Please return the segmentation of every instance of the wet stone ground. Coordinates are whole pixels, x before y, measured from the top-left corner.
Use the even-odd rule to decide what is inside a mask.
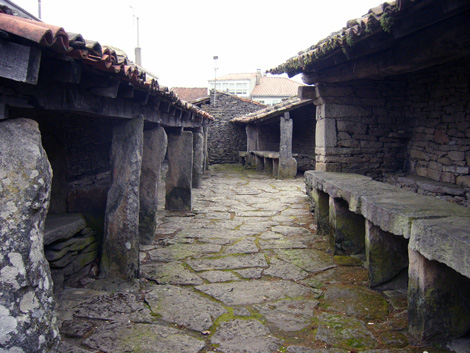
[[[90,282],[82,288],[67,288],[60,297],[58,312],[63,340],[61,353],[103,352],[110,353],[130,352],[195,353],[199,352],[252,353],[286,352],[290,353],[359,352],[441,352],[440,348],[419,346],[407,334],[406,291],[395,286],[374,292],[367,287],[367,273],[360,258],[333,256],[324,237],[316,235],[306,196],[303,178],[282,181],[235,166],[213,166],[201,189],[193,192],[193,212],[186,214],[163,211],[154,245],[141,247],[141,279],[132,284],[99,280]]]

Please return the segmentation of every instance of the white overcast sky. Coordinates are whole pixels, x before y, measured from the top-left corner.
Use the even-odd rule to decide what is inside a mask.
[[[160,84],[170,87],[206,87],[208,80],[214,78],[214,56],[218,56],[217,67],[217,77],[231,73],[255,72],[259,68],[263,72],[278,65],[332,33],[344,27],[347,21],[364,15],[371,8],[381,4],[385,0],[237,0],[231,1],[214,0],[41,0],[42,21],[62,27],[67,31],[81,34],[86,38],[123,49],[133,61],[137,37],[135,17],[139,17],[140,29],[140,43],[143,67],[158,76]],[[33,15],[38,15],[38,0],[12,0]]]

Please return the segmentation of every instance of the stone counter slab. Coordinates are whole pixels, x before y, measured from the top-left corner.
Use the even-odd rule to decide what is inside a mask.
[[[442,219],[425,219],[413,221],[409,246],[411,249],[419,252],[429,260],[435,260],[445,264],[466,277],[470,278],[470,257],[467,255],[470,254],[470,236],[469,232],[470,226],[470,218],[464,217],[450,217]]]

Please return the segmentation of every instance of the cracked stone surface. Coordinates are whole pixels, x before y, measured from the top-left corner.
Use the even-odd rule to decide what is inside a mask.
[[[281,346],[282,340],[271,335],[269,329],[258,321],[254,320],[248,320],[236,319],[221,324],[218,330],[211,339],[211,343],[218,345],[218,350],[225,353],[249,353],[270,352],[274,352]]]
[[[62,337],[60,352],[68,353],[99,352],[107,353],[134,352],[157,353],[327,353],[364,352],[376,353],[437,351],[426,346],[414,347],[407,335],[406,289],[387,290],[382,293],[367,288],[368,274],[357,259],[334,258],[329,249],[328,239],[315,233],[314,221],[307,200],[303,178],[279,180],[236,166],[214,166],[199,190],[193,190],[193,211],[186,213],[165,211],[162,204],[157,214],[158,225],[154,243],[140,248],[140,279],[130,283],[120,280],[93,280],[83,288],[66,288],[58,300],[57,316]]]
[[[163,320],[169,322],[174,323],[201,332],[209,329],[217,318],[227,311],[221,305],[206,298],[188,289],[169,285],[163,285],[161,286],[156,286],[145,294],[145,299],[154,313],[160,315]]]

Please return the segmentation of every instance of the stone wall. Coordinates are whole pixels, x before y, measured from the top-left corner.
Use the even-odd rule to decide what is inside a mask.
[[[350,172],[369,175],[378,178],[384,173],[403,169],[406,158],[406,142],[410,135],[410,129],[406,118],[403,113],[403,107],[405,99],[403,92],[404,84],[399,81],[386,80],[382,81],[360,80],[343,84],[317,85],[316,137],[316,170],[323,171],[329,171]]]
[[[274,122],[269,124],[258,125],[258,150],[263,151],[272,151],[279,152],[280,144],[280,123],[278,119]]]
[[[411,75],[407,75],[402,78],[410,84],[407,91],[407,101],[404,109],[405,117],[412,121],[412,137],[408,145],[407,151],[409,156],[408,172],[437,181],[450,183],[470,187],[470,177],[469,173],[470,159],[470,107],[469,103],[470,89],[470,64],[467,60],[446,65],[440,66]]]
[[[231,119],[262,109],[265,105],[224,93],[218,92],[216,98],[216,107],[209,103],[202,105],[201,108],[215,117],[215,120],[208,130],[208,139],[207,143],[209,164],[228,163],[239,163],[238,151],[246,151],[247,142],[245,128],[244,126],[239,126],[229,123]],[[211,100],[213,100],[213,94],[211,94]]]
[[[470,187],[470,107],[468,103],[470,75],[470,64],[466,61],[458,61],[448,64],[434,67],[414,73],[399,75],[378,81],[360,80],[339,84],[318,84],[316,91],[317,118],[316,149],[317,170],[351,172],[369,175],[381,180],[384,173],[403,172],[427,178],[436,181]]]

